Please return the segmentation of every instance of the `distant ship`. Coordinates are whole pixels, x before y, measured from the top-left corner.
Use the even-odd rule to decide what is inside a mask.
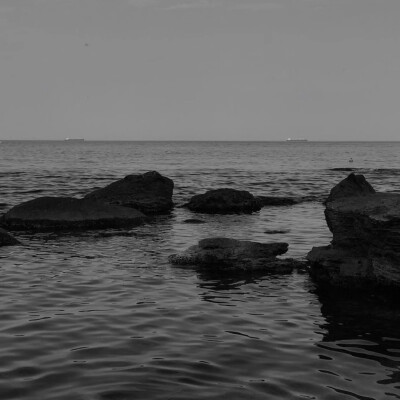
[[[308,140],[304,138],[287,138],[286,141],[289,142],[307,142]]]
[[[82,138],[65,138],[64,141],[75,142],[84,142],[84,139]]]

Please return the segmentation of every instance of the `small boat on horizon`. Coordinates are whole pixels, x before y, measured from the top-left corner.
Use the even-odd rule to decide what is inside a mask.
[[[287,138],[286,141],[289,142],[307,142],[308,140],[304,138]]]
[[[64,141],[75,142],[84,142],[85,139],[83,138],[68,138],[68,137],[64,139]]]

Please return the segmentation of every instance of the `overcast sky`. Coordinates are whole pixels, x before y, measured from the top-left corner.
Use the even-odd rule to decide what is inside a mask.
[[[311,140],[398,140],[400,136],[400,0],[0,0],[0,139],[62,139],[66,137],[83,137],[89,140],[282,140],[288,137],[305,137]]]

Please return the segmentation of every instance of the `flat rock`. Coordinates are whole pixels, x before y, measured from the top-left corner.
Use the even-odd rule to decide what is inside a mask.
[[[220,189],[212,190],[206,192],[206,193],[193,196],[188,203],[183,205],[192,211],[196,212],[214,214],[245,213],[252,213],[261,209],[260,203],[252,194],[247,191],[243,191],[227,188]]]
[[[311,270],[316,280],[340,286],[358,286],[375,284],[381,286],[400,286],[400,224],[400,194],[392,193],[377,193],[363,176],[357,176],[351,175],[332,189],[330,196],[325,204],[325,216],[327,224],[333,235],[331,245],[323,247],[314,247],[306,257],[311,263]]]
[[[19,241],[6,231],[4,229],[0,228],[0,247],[5,246],[16,245],[21,244]]]
[[[129,175],[122,179],[112,183],[105,187],[94,191],[86,195],[85,198],[104,202],[108,204],[134,208],[146,214],[157,214],[169,212],[173,207],[172,199],[174,184],[172,180],[163,176],[154,170],[143,174]]]
[[[142,224],[146,218],[144,214],[134,209],[123,207],[110,205],[88,199],[79,199],[67,197],[43,197],[22,203],[14,207],[1,217],[0,221],[0,225],[11,230],[28,230],[39,231],[54,230],[87,229],[112,228],[134,226]]]
[[[288,243],[263,243],[225,238],[217,237],[200,240],[198,244],[190,247],[182,253],[171,255],[168,260],[173,264],[180,265],[192,265],[216,271],[246,271],[287,272],[291,272],[296,264],[294,260],[277,259],[276,256],[286,253],[288,249]]]

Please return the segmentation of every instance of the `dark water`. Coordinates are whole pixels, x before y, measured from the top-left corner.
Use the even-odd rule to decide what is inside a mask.
[[[215,235],[262,241],[287,241],[291,247],[287,255],[301,258],[315,245],[326,245],[331,238],[323,217],[323,207],[318,200],[350,172],[331,169],[351,167],[363,174],[378,191],[400,191],[400,143],[269,143],[95,142],[75,143],[53,142],[2,142],[0,146],[0,212],[20,202],[44,195],[82,195],[128,174],[156,170],[175,181],[174,200],[178,205],[209,188],[228,187],[248,190],[257,195],[308,196],[309,201],[290,207],[268,207],[253,215],[201,216],[207,223],[198,225],[184,224],[185,219],[195,217],[188,211],[177,207],[171,215],[157,217],[152,223],[127,231],[88,232],[74,235],[48,233],[34,236],[19,234],[24,246],[0,248],[0,399],[99,399],[103,400],[148,399],[400,399],[400,306],[372,296],[334,296],[319,292],[306,274],[299,271],[292,274],[245,277],[219,277],[169,265],[166,256],[196,243],[199,239]],[[266,234],[267,230],[282,230],[280,234]]]

